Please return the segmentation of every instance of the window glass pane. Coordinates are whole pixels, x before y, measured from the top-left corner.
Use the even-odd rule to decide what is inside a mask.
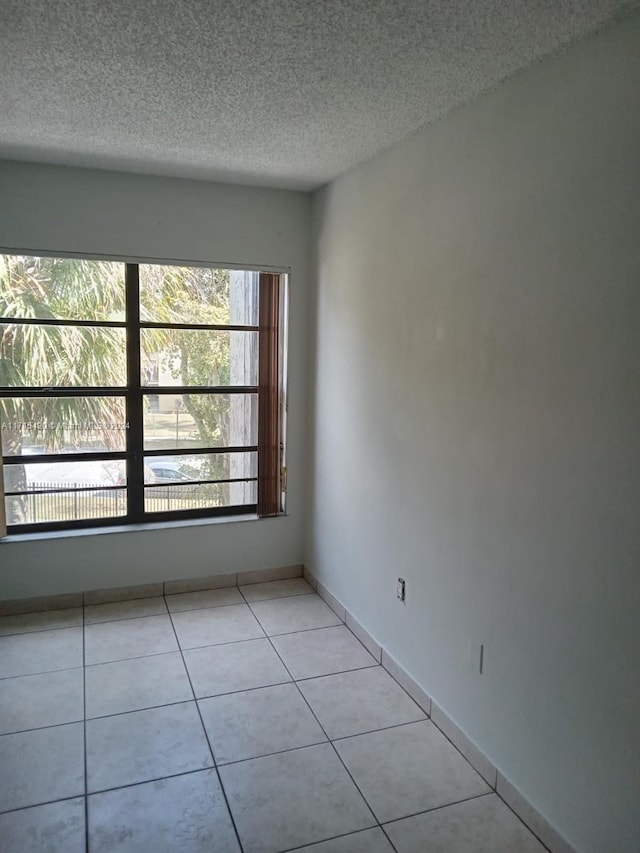
[[[110,490],[53,492],[41,494],[25,494],[5,497],[5,506],[8,524],[17,524],[59,522],[69,522],[84,519],[96,519],[126,515],[127,508],[126,489],[121,489]]]
[[[232,484],[170,485],[145,489],[145,512],[161,512],[200,509],[257,504],[257,483],[255,482]]]
[[[141,383],[146,386],[154,385],[167,386],[256,386],[258,382],[258,332],[164,329],[141,329]]]
[[[125,399],[121,397],[92,397],[30,398],[0,398],[0,424],[3,456],[35,455],[44,453],[124,451],[126,446],[126,428]]]
[[[126,485],[126,465],[125,460],[109,460],[56,462],[14,463],[5,464],[4,469],[5,491],[25,491],[29,489],[72,489],[76,487]]]
[[[195,480],[214,480],[248,478],[257,478],[257,452],[239,452],[237,453],[220,453],[193,455],[180,455],[145,458],[145,482],[178,484]]]
[[[258,394],[145,394],[144,399],[144,450],[213,447],[233,447],[256,446],[257,440]]]
[[[258,325],[258,299],[259,273],[208,268],[142,264],[139,269],[140,285],[141,320],[153,322],[235,325]]]
[[[46,258],[27,256],[0,255],[0,316],[41,319],[123,321],[125,309],[124,265],[120,263],[63,258]]]
[[[124,329],[27,325],[11,324],[0,324],[0,387],[25,387],[126,386],[126,353],[125,349],[126,333]]]

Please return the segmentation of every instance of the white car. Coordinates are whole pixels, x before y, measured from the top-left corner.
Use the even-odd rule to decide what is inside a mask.
[[[124,485],[126,481],[126,464],[124,460],[97,460],[95,461],[61,462],[50,463],[44,462],[24,466],[27,485],[33,487],[53,488],[57,486],[82,487],[94,485],[98,487],[117,485]],[[156,475],[149,466],[145,465],[145,482],[150,483],[156,482]]]
[[[183,482],[191,482],[194,478],[181,469],[180,466],[171,460],[165,459],[162,457],[147,458],[145,467],[149,469],[155,477],[155,482],[159,483],[176,484]],[[146,482],[150,482],[146,477],[145,471],[145,478]]]

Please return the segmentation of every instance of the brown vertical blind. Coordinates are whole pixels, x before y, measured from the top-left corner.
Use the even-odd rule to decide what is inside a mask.
[[[259,382],[258,395],[259,407],[258,440],[258,475],[257,514],[261,517],[278,515],[281,511],[280,450],[280,408],[279,404],[280,384],[280,275],[260,272],[259,289]]]
[[[6,520],[4,486],[3,470],[2,447],[2,422],[0,416],[0,537],[3,537],[7,535]]]

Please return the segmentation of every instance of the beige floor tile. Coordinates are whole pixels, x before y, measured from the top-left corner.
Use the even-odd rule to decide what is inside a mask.
[[[281,598],[256,602],[251,605],[253,611],[266,633],[270,636],[332,626],[341,624],[341,620],[336,615],[314,592],[313,594]]]
[[[86,724],[87,750],[87,789],[91,792],[157,779],[167,776],[211,767],[213,763],[195,702],[191,702],[90,720]]]
[[[2,853],[85,853],[85,812],[84,797],[71,799],[28,808],[0,815],[0,836]]]
[[[335,741],[336,748],[379,821],[389,821],[489,792],[490,788],[480,776],[429,720]]]
[[[484,796],[387,824],[385,829],[399,853],[517,853],[545,853],[545,848],[495,793]]]
[[[209,576],[172,581],[164,583],[164,591],[165,595],[204,590],[208,589],[230,587],[236,586],[237,577],[236,573],[232,573],[221,575]]]
[[[293,566],[278,567],[238,573],[237,578],[238,585],[241,586],[264,582],[269,582],[300,577],[302,576],[302,567],[299,565],[291,565]]]
[[[86,687],[86,718],[104,716],[186,701],[193,699],[189,681],[180,652],[169,653],[89,666],[85,669]]]
[[[376,661],[345,626],[327,628],[273,637],[273,644],[294,678],[299,679],[314,677],[376,665]]]
[[[89,836],[91,853],[170,853],[241,853],[215,769],[198,772],[92,795],[88,799]]]
[[[261,756],[279,751],[311,745],[326,741],[326,737],[294,684],[284,684],[200,700],[199,704],[206,729],[217,765]]]
[[[295,853],[394,853],[392,846],[381,829],[375,828],[356,833],[297,849]]]
[[[163,596],[145,598],[85,606],[85,624],[94,624],[103,622],[157,615],[166,614],[167,609]]]
[[[0,680],[0,734],[15,732],[84,720],[83,668],[77,668]]]
[[[121,587],[88,591],[84,593],[84,605],[90,605],[129,600],[139,599],[147,597],[157,597],[163,595],[163,585],[161,582]]]
[[[244,599],[236,587],[186,592],[178,594],[166,595],[166,601],[170,612],[177,612],[209,608],[244,603]]]
[[[20,808],[84,794],[83,723],[71,724],[0,736],[0,810],[8,811]]]
[[[178,647],[169,615],[160,615],[140,618],[136,618],[85,626],[85,664],[89,665],[150,655],[177,651]]]
[[[280,659],[267,639],[258,639],[215,646],[184,650],[184,657],[197,698],[217,695],[287,682],[291,679]]]
[[[257,621],[246,604],[175,613],[171,615],[180,644],[183,649],[240,641],[264,637],[264,633]]]
[[[64,610],[81,608],[83,604],[83,592],[78,593],[69,593],[52,596],[43,596],[15,599],[0,600],[0,616],[23,614],[34,614],[38,612],[48,612],[54,610]]]
[[[245,853],[274,853],[373,826],[376,821],[330,745],[323,744],[220,767],[221,777]]]
[[[0,678],[11,677],[83,666],[82,627],[73,627],[4,637],[0,638]]]
[[[299,687],[331,739],[350,736],[383,728],[425,719],[425,714],[407,694],[382,667],[378,666],[299,682]]]
[[[242,587],[242,593],[245,599],[250,602],[273,599],[282,597],[295,596],[303,594],[310,594],[314,592],[310,585],[302,578],[291,578],[291,579],[244,585]]]
[[[83,616],[81,607],[44,611],[33,613],[19,614],[0,617],[0,636],[33,632],[62,628],[74,627],[82,625]]]

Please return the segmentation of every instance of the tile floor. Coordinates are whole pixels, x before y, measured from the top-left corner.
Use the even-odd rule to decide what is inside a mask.
[[[147,853],[238,853],[274,853],[291,850],[324,853],[538,853],[545,849],[302,578],[0,618],[0,843],[3,853]]]

